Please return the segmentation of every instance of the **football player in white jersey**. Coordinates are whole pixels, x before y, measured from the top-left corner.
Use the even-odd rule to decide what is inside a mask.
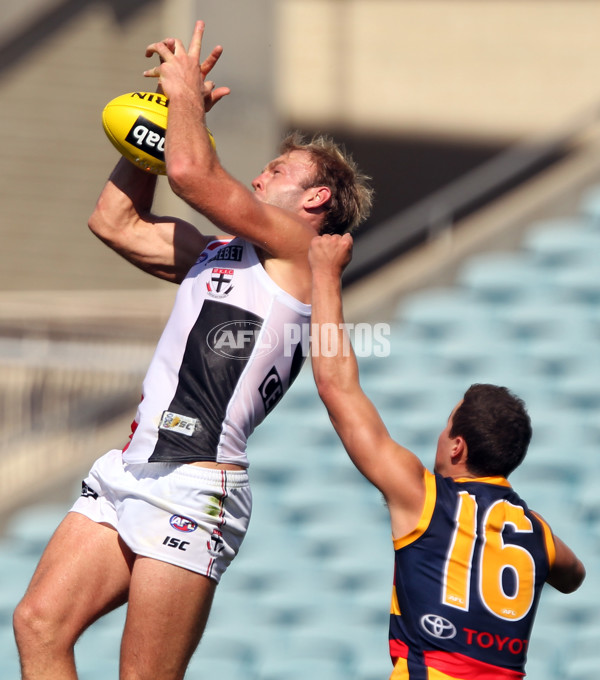
[[[113,450],[98,460],[84,483],[82,496],[59,526],[44,553],[25,596],[15,610],[14,624],[24,680],[47,678],[71,680],[77,677],[73,648],[82,631],[101,616],[127,601],[128,610],[121,648],[120,680],[173,680],[182,678],[203,632],[220,575],[234,557],[245,532],[251,508],[244,451],[245,437],[270,409],[273,401],[265,400],[264,410],[247,422],[231,422],[227,446],[214,434],[216,453],[170,458],[185,448],[189,453],[191,437],[204,433],[208,424],[199,413],[184,413],[185,398],[175,407],[147,416],[141,407],[130,447],[137,451],[128,464],[121,450]],[[204,24],[197,21],[189,48],[174,38],[149,45],[146,55],[158,55],[160,64],[147,71],[170,100],[165,152],[168,180],[175,193],[253,255],[262,297],[269,289],[301,318],[309,318],[311,289],[308,247],[315,234],[347,232],[367,218],[373,197],[367,179],[335,144],[324,137],[306,143],[295,135],[284,142],[280,154],[253,181],[251,190],[232,177],[222,166],[206,132],[206,112],[230,91],[207,79],[223,50],[219,46],[201,63],[200,56]],[[224,246],[183,220],[152,214],[156,178],[121,158],[104,188],[88,224],[93,232],[120,255],[151,274],[182,285],[178,293],[194,298],[194,277],[208,276],[204,261],[216,256],[210,250]],[[187,374],[167,362],[164,377],[156,365],[146,388],[166,384],[176,393],[180,388],[201,399],[203,371],[194,374],[193,347],[181,347]],[[162,339],[176,337],[184,315],[176,304]],[[298,367],[286,367],[268,375],[272,385],[276,374],[285,390]],[[235,266],[219,262],[222,275],[237,277]],[[152,463],[161,436],[171,438]],[[235,247],[222,256],[235,261],[240,250]],[[188,324],[189,338],[203,330]],[[209,300],[212,310],[223,300]],[[196,485],[205,495],[197,501]],[[195,288],[207,292],[207,281]],[[230,421],[231,411],[218,417]]]

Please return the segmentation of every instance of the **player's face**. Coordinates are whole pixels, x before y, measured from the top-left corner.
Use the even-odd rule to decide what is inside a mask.
[[[261,174],[252,181],[256,197],[265,203],[296,212],[301,208],[306,190],[310,186],[315,167],[307,151],[294,150],[270,162]]]

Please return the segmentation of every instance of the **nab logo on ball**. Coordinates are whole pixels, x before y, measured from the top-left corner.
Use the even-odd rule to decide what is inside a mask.
[[[166,129],[156,125],[143,116],[139,116],[134,125],[129,132],[125,139],[129,143],[137,147],[147,154],[164,163],[164,146]]]
[[[169,101],[163,94],[144,92],[133,92],[117,96],[106,105],[102,113],[102,122],[105,133],[115,148],[126,158],[141,168],[154,174],[165,174],[166,170],[164,157],[165,139],[167,126]],[[215,147],[214,139],[208,130],[211,145]]]

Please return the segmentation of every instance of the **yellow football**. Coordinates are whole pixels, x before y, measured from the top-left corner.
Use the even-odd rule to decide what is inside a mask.
[[[166,174],[164,154],[165,137],[167,125],[169,100],[163,95],[147,92],[134,92],[121,95],[108,102],[102,113],[102,122],[104,130],[110,141],[123,156],[141,168],[154,174]],[[215,145],[212,135],[209,130],[211,145]]]

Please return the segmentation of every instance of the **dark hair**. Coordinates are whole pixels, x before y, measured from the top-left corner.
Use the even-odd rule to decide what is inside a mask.
[[[315,135],[310,142],[306,142],[300,133],[292,132],[281,142],[280,153],[284,154],[297,150],[308,151],[315,165],[315,172],[306,188],[313,186],[328,186],[331,191],[331,198],[326,207],[325,219],[320,233],[339,234],[352,231],[367,218],[371,210],[374,190],[368,184],[370,178],[359,171],[355,162],[345,149],[326,136]]]
[[[471,472],[480,476],[495,476],[500,475],[506,477],[521,464],[526,454],[532,435],[531,423],[524,402],[505,387],[486,384],[473,384],[466,392],[462,402],[453,415],[450,437],[460,436],[465,440],[468,452],[467,467]]]

